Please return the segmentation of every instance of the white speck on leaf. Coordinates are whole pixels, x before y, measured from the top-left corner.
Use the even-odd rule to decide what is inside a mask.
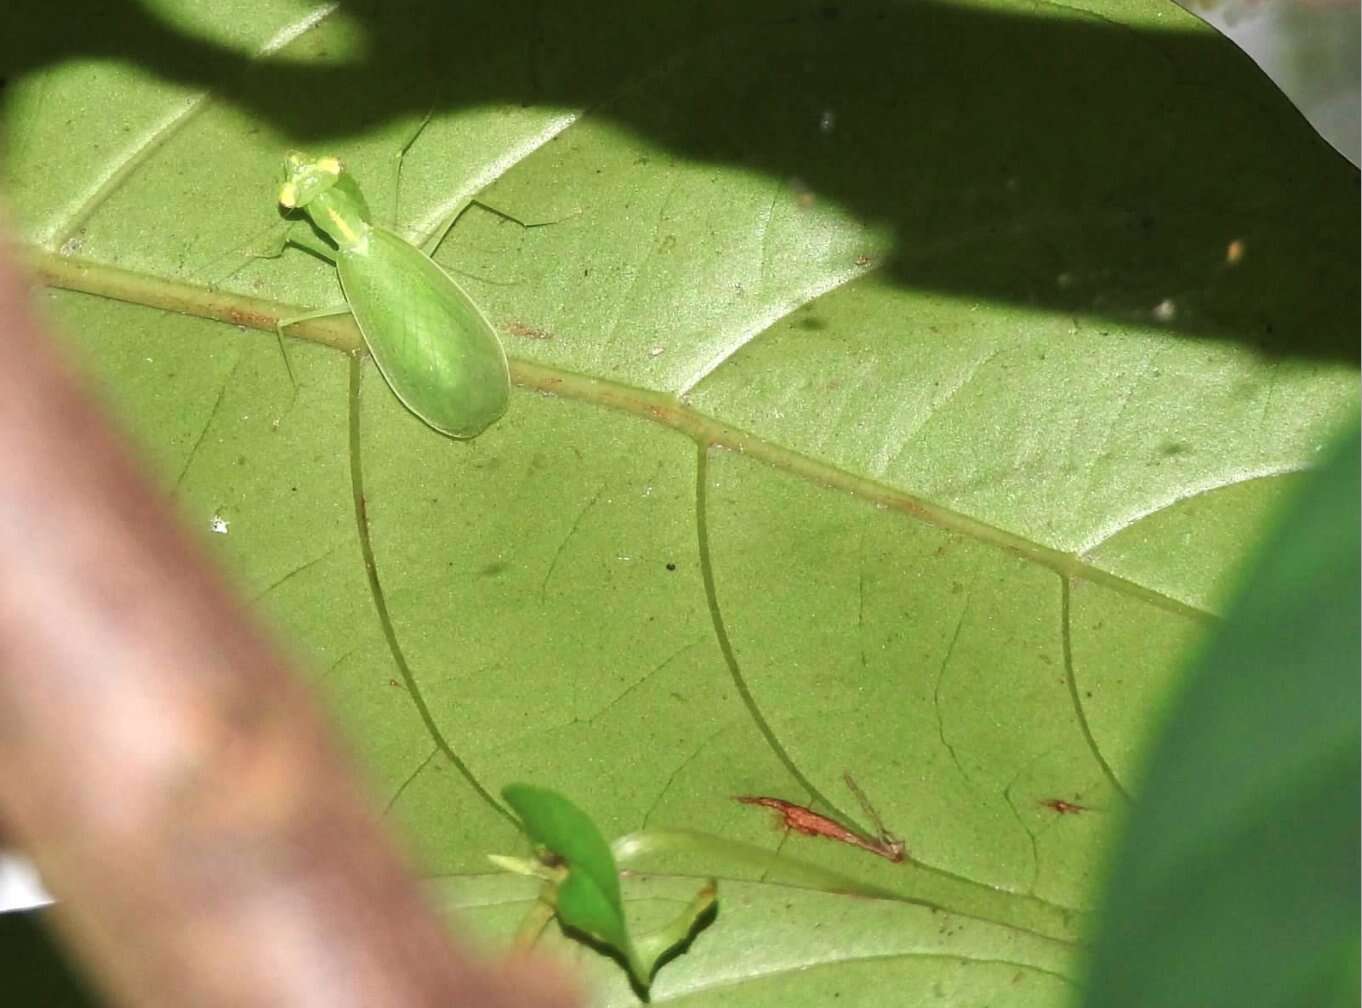
[[[224,535],[228,534],[229,528],[229,522],[219,514],[214,514],[210,521],[210,529],[213,533]]]

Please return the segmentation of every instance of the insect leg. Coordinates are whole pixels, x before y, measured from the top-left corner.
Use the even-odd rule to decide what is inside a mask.
[[[495,215],[524,227],[532,225],[499,208],[480,200],[473,195],[459,201],[423,240],[408,234],[401,224],[400,207],[400,191],[402,172],[405,157],[433,120],[433,109],[429,109],[413,132],[400,147],[394,158],[394,206],[390,220],[394,230],[416,243],[424,254],[433,257],[449,233],[468,208],[475,204]],[[576,216],[579,210],[568,216]]]
[[[292,221],[277,237],[271,236],[274,240],[261,240],[245,250],[245,258],[229,273],[224,276],[224,280],[235,276],[255,259],[277,259],[282,257],[290,245],[298,247],[323,259],[334,266],[335,256],[335,249],[325,245],[300,221]]]
[[[402,234],[400,212],[400,192],[403,162],[408,152],[420,137],[430,123],[433,117],[433,108],[427,110],[424,116],[415,129],[399,148],[394,158],[393,205],[388,219],[395,230]]]
[[[316,235],[310,225],[305,225],[301,222],[295,222],[295,225],[286,232],[282,243],[283,247],[293,246],[318,257],[333,265],[335,264],[336,249]]]
[[[880,854],[892,860],[901,861],[904,850],[903,841],[888,831],[878,813],[849,772],[844,772],[844,779],[848,788],[856,798],[866,815],[873,823],[877,831],[876,847]]]
[[[318,310],[287,318],[282,318],[276,321],[276,333],[280,353],[285,365],[295,396],[297,389],[297,385],[294,374],[284,341],[284,329],[305,321],[338,315],[348,314],[350,310],[348,306],[340,306],[334,308]]]
[[[295,246],[334,265],[336,252],[334,248],[327,244],[303,220],[292,220],[280,236],[276,246],[271,251],[250,253],[251,258],[275,259],[281,257],[289,246]],[[295,396],[297,389],[297,382],[284,343],[283,331],[286,327],[311,319],[349,312],[348,306],[277,320],[275,326],[279,349]]]
[[[276,259],[282,257],[290,245],[321,258],[329,264],[335,265],[336,249],[316,235],[311,226],[300,219],[290,221],[288,226],[279,236],[277,241],[267,246],[268,251],[252,251],[248,253],[250,259]]]

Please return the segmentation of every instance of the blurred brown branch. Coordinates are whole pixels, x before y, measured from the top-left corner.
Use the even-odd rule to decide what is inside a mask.
[[[527,964],[517,972],[478,961],[452,942],[363,798],[313,700],[242,612],[60,361],[36,322],[12,250],[0,242],[0,331],[8,362],[0,371],[0,817],[16,842],[34,858],[58,903],[54,917],[79,956],[111,999],[129,1005],[526,1006],[571,1003],[555,977]]]

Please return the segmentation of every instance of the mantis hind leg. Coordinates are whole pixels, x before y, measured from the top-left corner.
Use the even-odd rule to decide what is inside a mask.
[[[394,158],[393,203],[389,219],[395,229],[399,229],[400,195],[401,179],[403,163],[408,152],[424,132],[432,120],[434,110],[430,107],[415,129],[399,148]]]
[[[456,223],[471,206],[476,205],[495,215],[525,227],[530,226],[514,216],[498,208],[484,202],[473,195],[460,200],[419,244],[420,251],[432,258]],[[394,204],[390,218],[395,230],[402,234],[406,229],[400,228],[400,193],[402,169],[406,155],[432,122],[434,110],[430,108],[394,156]]]

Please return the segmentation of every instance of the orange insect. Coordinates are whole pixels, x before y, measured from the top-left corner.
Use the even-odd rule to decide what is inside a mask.
[[[1090,810],[1087,806],[1069,802],[1058,798],[1044,799],[1039,802],[1041,806],[1049,808],[1059,814],[1075,814]]]
[[[843,778],[877,828],[879,834],[874,837],[867,836],[809,808],[779,798],[764,796],[735,796],[735,800],[745,804],[762,806],[771,809],[780,815],[785,828],[809,836],[820,836],[850,845],[885,858],[894,863],[902,863],[906,858],[906,848],[903,840],[888,833],[878,816],[850,775],[846,774]]]

